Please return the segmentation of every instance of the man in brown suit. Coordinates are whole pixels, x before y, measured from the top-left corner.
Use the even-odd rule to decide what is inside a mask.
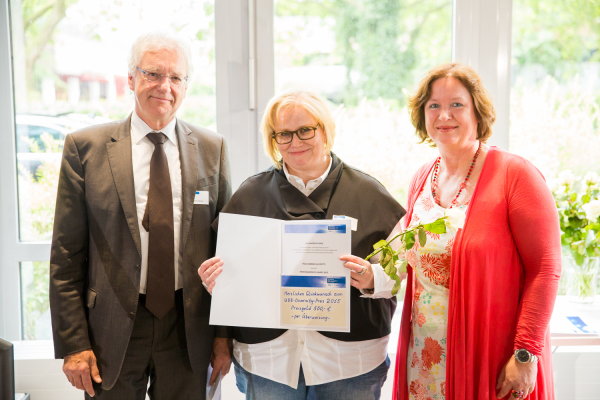
[[[223,137],[211,131],[188,124],[176,118],[175,114],[185,97],[188,77],[192,75],[191,52],[188,43],[174,35],[155,32],[140,37],[133,45],[129,59],[129,86],[135,95],[135,111],[124,120],[88,128],[68,135],[65,142],[58,188],[50,267],[50,296],[55,356],[64,359],[63,370],[73,386],[101,399],[145,399],[147,389],[151,399],[205,399],[208,363],[215,368],[210,382],[229,371],[231,352],[225,329],[209,326],[210,296],[202,286],[196,271],[201,263],[214,255],[216,239],[211,224],[231,195],[227,150]]]

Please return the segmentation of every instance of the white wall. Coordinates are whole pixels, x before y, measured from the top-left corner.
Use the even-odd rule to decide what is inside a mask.
[[[600,399],[600,346],[590,346],[588,347],[560,347],[553,355],[554,372],[555,392],[557,400],[596,400]]]
[[[589,346],[587,347],[559,347],[553,357],[556,400],[600,400],[600,346]],[[44,359],[26,359],[15,361],[16,387],[17,392],[30,392],[32,400],[79,400],[83,398],[82,392],[72,387],[62,372],[62,360]],[[242,400],[246,397],[236,389],[233,367],[223,382],[222,393],[223,400]],[[388,374],[388,378],[383,387],[381,399],[386,400],[391,399],[393,383],[395,354],[390,354],[392,365]],[[48,354],[48,350],[37,349],[39,352]]]

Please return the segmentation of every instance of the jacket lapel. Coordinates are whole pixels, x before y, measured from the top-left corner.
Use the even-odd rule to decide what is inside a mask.
[[[330,172],[324,181],[312,192],[308,198],[316,204],[323,210],[327,210],[332,196],[340,176],[340,172],[343,168],[342,164],[336,156],[332,153],[333,160]]]
[[[198,159],[199,155],[197,139],[190,135],[191,130],[178,120],[176,126],[176,132],[179,148],[182,177],[182,241],[182,245],[181,249],[184,250],[191,224],[193,211],[194,199],[199,173],[199,164]]]
[[[337,157],[332,153],[333,160],[331,170],[327,177],[310,196],[299,195],[299,190],[289,183],[282,169],[276,172],[279,189],[286,208],[289,214],[296,215],[301,215],[322,212],[326,211],[337,181],[342,164]]]
[[[141,258],[141,242],[138,224],[132,161],[131,124],[131,115],[123,121],[111,135],[112,141],[106,145],[107,147],[108,159],[112,175],[125,216],[128,226],[133,237],[136,248]]]

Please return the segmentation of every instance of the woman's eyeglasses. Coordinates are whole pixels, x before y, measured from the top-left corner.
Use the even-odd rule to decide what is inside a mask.
[[[303,127],[295,131],[290,132],[286,131],[278,132],[273,134],[273,137],[278,144],[287,144],[292,142],[294,134],[301,140],[308,140],[314,138],[317,130],[318,126],[314,127]]]

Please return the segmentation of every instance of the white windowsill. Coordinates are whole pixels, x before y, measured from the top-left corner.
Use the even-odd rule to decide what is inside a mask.
[[[580,304],[569,302],[565,296],[558,296],[556,302],[551,322],[551,327],[552,345],[559,347],[554,351],[562,353],[573,353],[600,352],[600,296],[599,294],[593,304]],[[559,321],[567,316],[578,316],[599,334],[595,336],[589,336],[565,335],[561,328],[565,325]],[[398,301],[397,309],[392,322],[392,331],[388,348],[388,354],[394,354],[397,352],[397,344],[399,333],[401,316],[403,301]]]
[[[14,356],[15,360],[39,360],[54,359],[54,355],[53,340],[27,340],[25,341],[16,341],[12,342],[14,347]]]
[[[562,333],[555,332],[561,325],[557,322],[559,318],[567,316],[579,316],[591,327],[600,334],[600,296],[597,296],[596,301],[592,304],[586,304],[586,305],[569,302],[564,295],[557,298],[554,312],[551,323],[552,333],[552,342],[553,346],[560,346],[557,351],[562,352],[600,352],[600,335],[592,337],[588,336],[579,337],[571,335],[567,337]],[[37,360],[54,359],[54,352],[52,340],[28,340],[26,341],[17,341],[13,342],[15,356],[15,360]],[[395,354],[397,351],[397,340],[399,333],[402,305],[400,300],[392,324],[392,331],[388,350],[389,354]]]

